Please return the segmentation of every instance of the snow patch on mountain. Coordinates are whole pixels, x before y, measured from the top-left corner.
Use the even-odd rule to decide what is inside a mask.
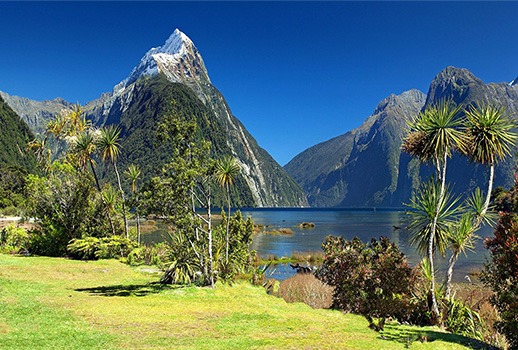
[[[177,82],[188,82],[189,80],[195,83],[210,83],[202,58],[191,39],[177,28],[162,46],[151,48],[143,57],[137,66],[133,69],[128,78],[124,80],[113,88],[113,94],[117,96],[122,94],[126,88],[142,76],[150,76],[162,73],[166,75],[170,81]]]

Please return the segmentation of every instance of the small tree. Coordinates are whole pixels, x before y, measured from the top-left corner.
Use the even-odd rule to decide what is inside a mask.
[[[322,246],[325,256],[322,266],[315,274],[318,279],[334,287],[333,300],[333,307],[346,311],[359,313],[365,316],[373,328],[382,330],[387,317],[398,317],[409,301],[412,292],[414,276],[405,256],[400,252],[398,247],[387,238],[383,237],[379,240],[373,239],[366,245],[355,237],[349,242],[340,237],[328,236]]]
[[[173,283],[178,273],[189,277],[181,280],[197,281],[202,284],[214,286],[213,230],[211,212],[211,184],[213,177],[213,164],[210,158],[210,143],[197,139],[197,127],[195,121],[186,116],[167,113],[160,122],[157,137],[163,143],[169,143],[173,149],[171,153],[171,161],[164,166],[162,178],[154,178],[151,186],[152,190],[148,190],[148,207],[150,211],[161,214],[171,221],[176,238],[172,241],[174,245],[172,250],[183,249],[183,255],[190,253],[182,262],[189,262],[196,261],[196,266],[187,266],[174,258],[162,281],[166,283]],[[206,210],[205,216],[197,210],[200,206]]]
[[[239,173],[240,168],[234,157],[227,156],[216,162],[216,171],[215,175],[219,185],[225,188],[227,194],[228,212],[228,219],[231,215],[230,192],[230,187]],[[228,264],[229,248],[229,220],[227,220],[226,235],[226,247],[225,254],[226,261]]]
[[[122,188],[119,171],[117,165],[117,160],[120,153],[120,146],[119,142],[120,132],[121,132],[119,128],[111,125],[102,129],[101,130],[100,136],[97,142],[97,146],[99,150],[102,160],[106,162],[111,162],[113,165],[117,180],[119,191],[121,195],[122,201],[122,209],[124,222],[124,226],[126,237],[130,236],[128,235],[128,227],[126,215],[125,202],[125,197],[124,192]]]
[[[136,220],[137,228],[137,241],[140,245],[141,237],[140,224],[139,205],[139,201],[137,187],[137,181],[141,174],[141,171],[139,167],[133,164],[130,164],[127,169],[124,173],[131,182],[131,190],[134,197],[135,203]]]

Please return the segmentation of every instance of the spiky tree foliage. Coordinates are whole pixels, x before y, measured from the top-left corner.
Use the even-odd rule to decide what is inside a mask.
[[[135,198],[135,203],[136,201],[135,207],[137,223],[137,241],[140,245],[140,239],[141,235],[140,228],[140,221],[139,208],[137,188],[137,181],[141,175],[141,171],[139,167],[133,164],[130,164],[127,169],[124,173],[131,182],[131,189],[133,194]]]
[[[436,196],[435,202],[436,206],[433,212],[433,218],[428,233],[428,250],[427,254],[433,271],[434,263],[433,257],[435,248],[436,229],[439,224],[439,218],[441,211],[440,206],[443,204],[446,190],[446,179],[447,159],[452,156],[452,151],[456,148],[462,148],[464,140],[461,129],[464,121],[458,116],[461,110],[460,106],[454,107],[451,101],[443,100],[429,107],[423,111],[409,123],[410,133],[405,139],[402,147],[404,151],[416,157],[422,162],[430,162],[434,164],[437,172],[437,177],[441,184],[439,192],[435,194]],[[435,280],[433,277],[430,292],[432,300],[432,307],[433,321],[438,320],[440,315],[438,306],[434,291],[435,287]]]
[[[112,218],[113,214],[108,208],[109,203],[107,203],[105,198],[102,194],[101,186],[95,169],[96,163],[93,156],[97,149],[96,141],[92,130],[87,130],[77,135],[77,136],[71,150],[72,154],[76,159],[83,171],[85,171],[88,164],[94,177],[94,178],[97,189],[101,196],[103,202],[107,208],[107,215],[112,231],[112,235],[115,235],[116,230]]]
[[[233,183],[238,175],[240,171],[239,165],[234,157],[230,156],[226,156],[216,162],[216,169],[215,174],[218,184],[226,189],[227,196],[228,212],[228,217],[229,219],[231,214],[230,191],[230,187]],[[226,236],[226,248],[225,259],[228,264],[229,246],[229,225],[230,221],[227,219]]]
[[[513,146],[514,146],[518,137],[512,130],[516,125],[509,117],[504,107],[499,107],[485,103],[477,107],[471,105],[466,112],[466,129],[464,141],[460,150],[474,162],[489,166],[490,173],[486,198],[482,215],[486,212],[489,206],[493,183],[495,164],[510,154]]]
[[[121,130],[117,126],[110,125],[110,126],[100,129],[100,135],[97,144],[100,154],[102,160],[106,162],[112,162],[117,179],[117,181],[122,200],[122,208],[124,223],[126,237],[128,237],[128,227],[126,215],[125,202],[125,197],[124,192],[121,185],[120,175],[117,166],[117,160],[120,153],[120,142],[119,144],[120,134]]]
[[[453,274],[454,266],[458,258],[461,253],[466,254],[467,251],[473,251],[475,242],[479,238],[475,233],[478,229],[474,222],[472,214],[467,212],[462,215],[458,222],[452,225],[448,239],[448,243],[452,252],[452,254],[448,262],[448,266],[446,275],[445,292],[445,298],[449,299],[451,295],[451,282]]]
[[[450,226],[457,216],[459,208],[456,205],[458,199],[452,197],[450,193],[447,189],[441,195],[441,186],[434,181],[434,179],[431,179],[427,182],[422,184],[408,206],[414,210],[408,212],[411,217],[411,221],[408,228],[412,235],[411,239],[411,243],[417,246],[421,254],[426,255],[431,267],[431,280],[429,293],[432,303],[432,321],[436,322],[439,316],[439,312],[435,294],[435,282],[434,257],[437,249],[443,257],[447,246],[447,240]]]

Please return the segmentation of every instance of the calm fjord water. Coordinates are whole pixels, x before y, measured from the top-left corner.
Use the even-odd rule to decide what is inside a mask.
[[[290,235],[259,234],[254,236],[252,247],[262,256],[273,255],[279,257],[289,257],[295,252],[310,252],[321,251],[321,245],[327,235],[335,235],[350,239],[357,235],[363,242],[367,242],[372,238],[389,237],[391,241],[396,243],[409,260],[412,266],[416,265],[421,259],[414,246],[409,243],[409,233],[405,229],[408,217],[404,210],[370,209],[327,209],[305,208],[256,208],[252,209],[240,209],[245,218],[252,217],[256,225],[264,225],[267,231],[282,228],[290,228],[294,233]],[[492,227],[484,227],[477,233],[481,238],[477,241],[474,252],[468,252],[466,256],[461,255],[456,265],[453,277],[454,281],[465,281],[464,276],[471,272],[481,269],[488,254],[483,244],[483,238],[491,236],[493,232]],[[294,271],[287,265],[280,265],[270,269],[269,276],[279,279],[284,279],[293,275]],[[143,235],[142,239],[144,243],[158,242],[163,240],[163,229],[153,233]],[[444,259],[438,256],[438,266],[441,270],[438,278],[442,278],[449,256],[449,251]],[[296,226],[303,222],[311,222],[315,224],[314,228],[302,229]]]
[[[418,263],[421,259],[414,246],[409,243],[409,234],[406,228],[408,217],[404,210],[356,209],[316,209],[312,208],[274,209],[242,209],[243,216],[253,218],[255,224],[262,225],[268,225],[267,230],[282,228],[290,228],[295,232],[291,235],[278,235],[260,234],[255,236],[253,241],[252,246],[260,255],[289,256],[294,252],[304,252],[321,251],[321,245],[327,235],[335,235],[350,239],[357,236],[364,242],[368,242],[372,238],[389,237],[391,241],[396,243],[409,260],[412,266]],[[467,256],[461,255],[456,265],[453,277],[455,281],[463,281],[465,276],[470,272],[481,269],[488,255],[483,243],[483,238],[492,235],[492,227],[484,227],[477,233],[481,237],[477,242],[474,252],[468,252]],[[289,266],[280,266],[274,271],[273,278],[285,279],[294,273]],[[440,272],[440,278],[449,258],[448,252],[445,258],[438,257]],[[316,228],[302,229],[296,226],[302,222],[313,222]]]

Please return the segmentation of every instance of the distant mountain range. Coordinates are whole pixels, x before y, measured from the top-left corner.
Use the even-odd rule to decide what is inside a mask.
[[[258,145],[256,141],[237,118],[232,113],[222,94],[212,85],[202,58],[194,44],[184,33],[177,29],[162,46],[150,49],[127,77],[113,88],[112,92],[105,93],[96,100],[89,102],[84,108],[88,118],[97,126],[117,124],[122,126],[122,142],[123,150],[120,161],[123,167],[131,163],[139,164],[143,169],[146,178],[159,174],[162,166],[167,160],[168,149],[158,148],[154,141],[156,126],[164,112],[172,105],[189,112],[196,121],[204,136],[212,141],[212,146],[215,156],[221,156],[227,154],[235,156],[242,168],[242,176],[238,179],[232,195],[234,206],[307,206],[308,202],[302,189],[268,153]],[[16,111],[35,133],[41,133],[49,119],[64,109],[69,109],[71,104],[61,99],[40,102],[0,93],[12,109]]]
[[[476,101],[490,101],[506,107],[508,112],[518,119],[518,78],[511,83],[485,84],[466,69],[447,67],[434,78],[426,95],[416,90],[407,91],[398,96],[392,95],[380,102],[372,114],[359,128],[307,149],[292,159],[285,167],[286,171],[301,185],[306,192],[310,205],[317,207],[399,207],[409,200],[414,189],[432,174],[432,170],[426,165],[420,165],[417,161],[401,151],[402,141],[406,132],[406,125],[408,120],[430,105],[442,99],[450,99],[457,105],[467,106]],[[488,175],[485,167],[469,163],[466,159],[455,155],[448,167],[447,180],[452,183],[456,192],[460,194],[466,193],[478,186],[485,190]],[[497,166],[495,180],[496,185],[509,186],[513,180],[513,173],[516,157],[511,157]]]

